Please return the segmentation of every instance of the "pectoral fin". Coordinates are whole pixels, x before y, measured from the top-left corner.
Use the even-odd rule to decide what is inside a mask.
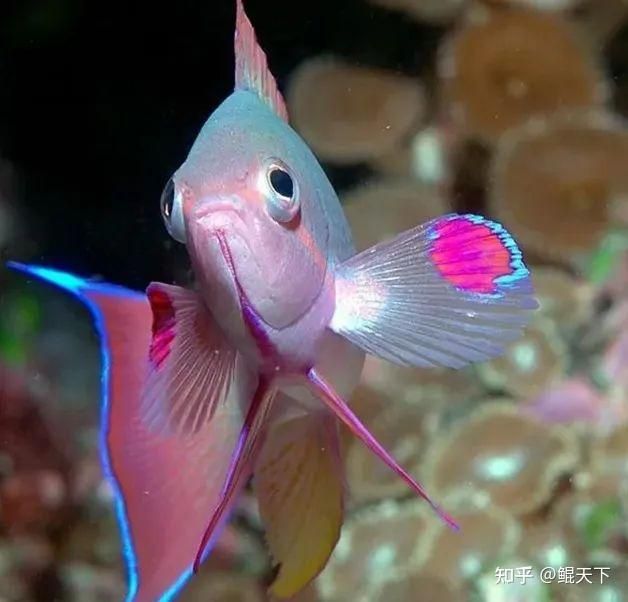
[[[224,404],[233,380],[236,357],[236,352],[227,342],[198,294],[194,291],[160,283],[152,283],[147,290],[147,296],[153,313],[152,338],[149,350],[149,368],[147,380],[142,396],[142,411],[148,426],[159,432],[175,432],[181,434],[195,434],[211,420],[220,404]]]
[[[451,214],[432,220],[358,254],[339,266],[336,285],[336,308],[330,327],[365,351],[398,364],[424,367],[443,366],[456,368],[503,354],[506,345],[518,338],[538,304],[534,298],[529,273],[522,260],[521,253],[512,238],[502,226],[479,216]]]

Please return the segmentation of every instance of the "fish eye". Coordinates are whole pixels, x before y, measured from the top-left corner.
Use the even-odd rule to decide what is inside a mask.
[[[174,203],[175,192],[174,183],[172,178],[170,178],[167,183],[162,193],[161,198],[161,206],[162,214],[165,220],[170,220]]]
[[[294,191],[294,183],[291,176],[288,172],[277,166],[273,166],[269,173],[269,182],[275,193],[285,198],[290,199],[293,197]]]
[[[173,178],[170,178],[167,183],[162,193],[160,201],[161,211],[162,217],[167,230],[171,237],[182,243],[186,243],[185,230],[182,208],[182,193],[178,191]]]
[[[285,223],[291,221],[297,214],[300,207],[298,187],[295,179],[287,165],[277,159],[273,159],[266,165],[264,187],[266,195],[267,209],[272,218],[279,222]]]

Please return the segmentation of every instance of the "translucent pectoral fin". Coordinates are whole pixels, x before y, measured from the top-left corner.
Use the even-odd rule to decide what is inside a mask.
[[[147,380],[142,396],[143,416],[153,430],[185,434],[196,433],[212,419],[218,407],[224,403],[233,381],[236,357],[236,352],[227,342],[215,321],[196,292],[175,286],[154,282],[147,288],[147,295],[153,314],[151,343],[149,349],[149,368]]]
[[[433,220],[403,233],[391,240],[377,245],[354,256],[341,265],[337,274],[336,309],[330,327],[367,352],[399,364],[425,367],[442,366],[457,368],[472,362],[482,361],[503,354],[505,346],[518,338],[538,304],[534,298],[529,273],[514,241],[502,226],[479,216],[450,214]]]

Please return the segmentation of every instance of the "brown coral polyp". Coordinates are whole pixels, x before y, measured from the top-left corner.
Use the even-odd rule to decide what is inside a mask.
[[[423,407],[391,403],[367,422],[367,426],[378,439],[411,474],[418,475],[426,446],[434,435],[437,423],[437,416],[426,404]],[[350,443],[346,458],[346,469],[351,499],[358,503],[401,496],[410,493],[407,484],[359,441],[355,438]]]
[[[361,380],[360,390],[367,389],[380,399],[380,407],[385,404],[398,403],[421,406],[426,403],[436,410],[443,404],[454,405],[480,398],[484,390],[471,368],[459,370],[443,368],[412,368],[396,365],[376,357],[368,355],[365,360]],[[360,398],[356,393],[355,398]]]
[[[387,154],[400,144],[403,139],[422,119],[425,106],[423,89],[418,81],[386,70],[351,65],[340,59],[328,58],[316,58],[303,63],[293,74],[288,90],[287,101],[292,122],[322,160],[342,164],[347,164],[370,160]]]
[[[491,172],[492,187],[489,193],[489,203],[492,214],[505,224],[522,246],[546,258],[563,260],[570,263],[578,262],[599,243],[611,223],[611,208],[626,203],[628,188],[628,132],[622,122],[605,114],[587,112],[561,114],[547,119],[534,120],[508,134],[500,142]]]
[[[412,500],[404,503],[386,502],[371,508],[359,511],[346,520],[340,540],[327,566],[323,571],[316,583],[322,599],[337,602],[344,602],[348,600],[359,600],[361,596],[379,586],[390,572],[407,570],[414,565],[420,538],[425,536],[430,524],[427,505],[421,500]]]
[[[465,487],[460,487],[453,495],[443,501],[445,505],[455,516],[460,526],[460,532],[455,532],[442,523],[437,524],[434,530],[422,539],[418,557],[422,571],[459,585],[478,576],[485,566],[513,553],[519,541],[521,529],[510,513],[491,504],[486,495]]]
[[[530,269],[536,297],[540,306],[540,313],[555,323],[564,333],[570,333],[587,322],[591,318],[593,311],[594,289],[589,283],[559,268],[543,266],[532,266]]]
[[[523,123],[533,115],[550,113],[560,109],[589,107],[602,104],[607,96],[606,87],[600,73],[584,50],[580,47],[569,24],[559,16],[550,13],[512,8],[493,11],[462,26],[444,46],[440,62],[443,98],[446,106],[457,124],[468,134],[489,141],[494,141],[508,129]]]
[[[531,512],[547,502],[559,477],[573,469],[578,459],[577,445],[569,431],[556,427],[551,427],[534,418],[524,415],[517,406],[500,403],[488,403],[481,406],[465,420],[457,424],[436,443],[428,453],[426,485],[432,496],[442,496],[464,484],[487,493],[494,504],[515,514]]]
[[[502,356],[478,366],[480,374],[488,386],[495,389],[504,390],[518,398],[529,398],[536,397],[546,388],[559,380],[566,370],[566,348],[552,322],[538,318],[535,322],[527,327],[522,337],[510,345]]]

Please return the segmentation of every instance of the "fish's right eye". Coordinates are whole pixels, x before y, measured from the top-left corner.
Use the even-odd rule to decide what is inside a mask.
[[[175,192],[174,183],[171,177],[167,183],[162,193],[161,198],[161,204],[162,214],[165,220],[170,220],[174,203]]]
[[[182,194],[177,188],[173,178],[170,178],[165,187],[162,193],[160,202],[162,217],[167,230],[172,237],[179,242],[186,243],[185,228],[182,206]]]

